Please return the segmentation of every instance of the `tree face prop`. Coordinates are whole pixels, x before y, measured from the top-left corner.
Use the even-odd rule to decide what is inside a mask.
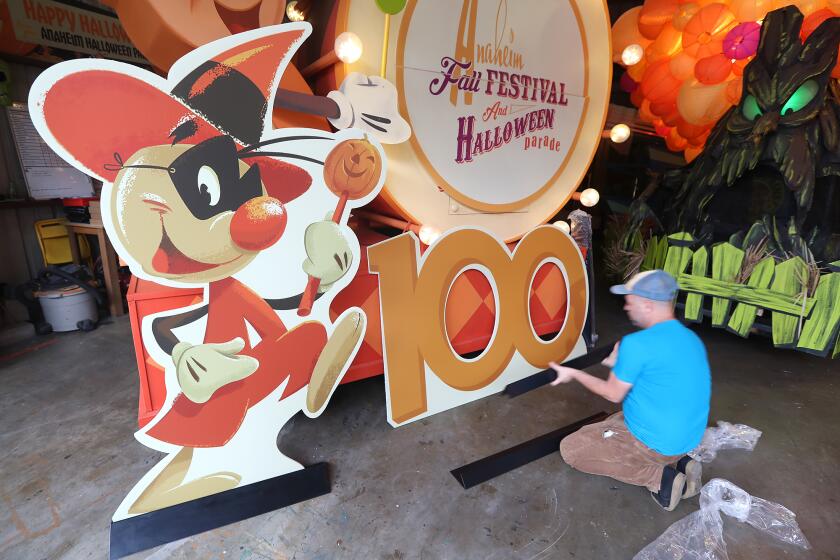
[[[787,188],[795,194],[797,221],[802,224],[811,208],[816,178],[840,174],[840,104],[830,84],[830,73],[836,63],[840,41],[840,18],[826,19],[804,42],[799,39],[804,15],[795,7],[789,6],[769,13],[763,24],[757,54],[745,69],[741,101],[721,118],[706,143],[706,148],[690,170],[670,209],[676,214],[676,230],[699,233],[709,221],[706,207],[721,187],[729,187],[760,164],[771,166],[779,171]]]

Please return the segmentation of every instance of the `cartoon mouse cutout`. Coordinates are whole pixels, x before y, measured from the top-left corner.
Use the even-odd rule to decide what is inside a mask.
[[[335,134],[313,129],[271,130],[271,110],[278,81],[291,56],[312,30],[306,22],[267,27],[220,39],[186,55],[172,66],[167,80],[130,65],[98,59],[74,60],[47,69],[32,86],[29,102],[34,124],[51,148],[76,167],[103,182],[103,220],[113,246],[137,276],[171,286],[205,286],[202,303],[144,319],[143,339],[152,358],[166,366],[167,401],[152,421],[135,435],[142,444],[168,454],[133,487],[113,516],[116,521],[301,469],[301,465],[278,452],[276,433],[296,412],[319,416],[356,353],[367,323],[360,308],[348,309],[331,324],[327,307],[335,292],[350,281],[359,261],[359,243],[345,223],[351,209],[368,203],[381,188],[385,173],[381,146],[353,128]],[[313,307],[305,321],[296,311]]]

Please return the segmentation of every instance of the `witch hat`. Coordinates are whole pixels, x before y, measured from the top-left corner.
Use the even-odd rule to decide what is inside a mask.
[[[195,144],[217,136],[229,136],[242,150],[257,143],[271,127],[271,108],[279,80],[292,55],[312,30],[306,22],[266,27],[227,37],[200,47],[181,58],[170,69],[168,80],[132,65],[100,59],[82,59],[65,62],[47,69],[38,78],[30,90],[29,105],[34,125],[50,147],[70,163],[87,174],[106,182],[114,182],[121,164],[142,148],[176,143]],[[252,156],[246,162],[257,166],[269,196],[288,202],[306,191],[312,179],[302,168],[270,157]]]

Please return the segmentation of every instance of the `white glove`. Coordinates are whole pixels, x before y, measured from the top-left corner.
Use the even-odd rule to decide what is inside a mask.
[[[304,235],[304,247],[308,258],[303,263],[303,271],[310,276],[320,279],[319,293],[324,293],[329,287],[346,274],[353,262],[353,254],[348,241],[342,233],[339,225],[329,220],[311,223],[306,229]]]
[[[355,128],[363,131],[385,144],[399,144],[411,137],[411,128],[398,112],[396,87],[388,81],[378,76],[366,76],[355,71],[345,78],[338,91],[331,91],[326,95],[339,106],[340,114],[338,118],[328,120],[338,129]]]
[[[237,355],[245,348],[245,341],[238,337],[224,343],[212,343],[196,345],[180,341],[173,349],[172,358],[176,368],[178,383],[185,396],[191,401],[198,403],[207,402],[216,390],[224,386],[247,377],[256,371],[260,362],[253,357]]]

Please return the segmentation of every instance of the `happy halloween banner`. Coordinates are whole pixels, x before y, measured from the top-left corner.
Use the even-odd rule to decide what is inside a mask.
[[[107,58],[127,61],[149,66],[149,62],[132,43],[117,18],[74,7],[49,0],[7,0],[12,25],[16,38],[22,42],[39,44],[77,52],[103,56]]]

